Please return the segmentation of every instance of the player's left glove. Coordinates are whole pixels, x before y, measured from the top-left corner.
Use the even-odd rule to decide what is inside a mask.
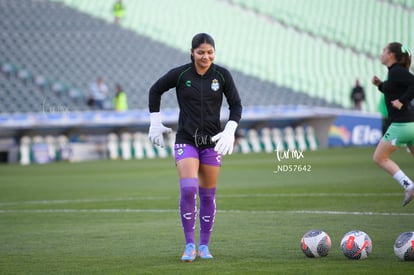
[[[228,154],[232,154],[233,150],[234,143],[235,137],[235,132],[238,125],[238,123],[234,121],[230,120],[226,123],[226,125],[223,131],[216,135],[212,137],[212,142],[217,142],[214,148],[214,150],[220,154],[224,155]]]

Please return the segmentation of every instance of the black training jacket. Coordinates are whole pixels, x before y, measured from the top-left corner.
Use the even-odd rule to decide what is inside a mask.
[[[414,122],[414,110],[410,103],[414,96],[414,76],[403,66],[396,63],[388,68],[388,78],[378,87],[380,91],[384,93],[385,97],[386,104],[389,116],[391,122]],[[399,99],[403,106],[401,110],[396,109],[392,106],[391,101],[395,100]]]
[[[241,118],[242,108],[240,97],[230,72],[226,69],[213,63],[204,75],[199,75],[196,71],[193,63],[189,63],[175,68],[171,70],[155,82],[149,91],[149,112],[159,112],[161,97],[163,93],[175,87],[177,99],[180,111],[176,139],[176,143],[185,143],[195,145],[195,136],[206,136],[210,137],[215,135],[221,131],[220,116],[220,112],[224,94],[229,106],[229,119],[239,123]],[[212,144],[208,147],[214,146]]]

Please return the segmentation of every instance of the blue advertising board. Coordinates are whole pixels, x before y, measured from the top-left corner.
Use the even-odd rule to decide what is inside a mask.
[[[358,146],[371,146],[376,145],[382,136],[382,121],[380,116],[356,115],[350,114],[345,115],[338,115],[336,119],[333,124],[330,128],[329,132],[328,143],[329,147]]]

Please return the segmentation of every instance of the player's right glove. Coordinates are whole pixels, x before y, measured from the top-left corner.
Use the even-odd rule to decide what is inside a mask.
[[[154,113],[150,113],[150,119],[149,138],[152,143],[163,148],[164,147],[164,143],[163,134],[165,133],[169,133],[173,130],[172,129],[164,126],[161,121],[161,116],[160,112],[152,112]]]

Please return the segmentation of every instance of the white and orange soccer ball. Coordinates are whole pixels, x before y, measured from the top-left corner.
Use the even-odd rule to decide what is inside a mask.
[[[331,249],[331,239],[327,233],[321,230],[310,230],[304,234],[301,240],[301,248],[303,252],[307,257],[314,258],[323,257],[327,256]]]
[[[362,231],[358,230],[354,230],[345,234],[340,243],[341,249],[344,255],[345,256],[350,259],[360,260],[365,259],[371,254],[372,250],[372,242],[368,234]]]
[[[395,254],[400,260],[405,261],[414,261],[414,232],[405,232],[401,234],[400,234],[396,240],[394,244],[394,252]]]

